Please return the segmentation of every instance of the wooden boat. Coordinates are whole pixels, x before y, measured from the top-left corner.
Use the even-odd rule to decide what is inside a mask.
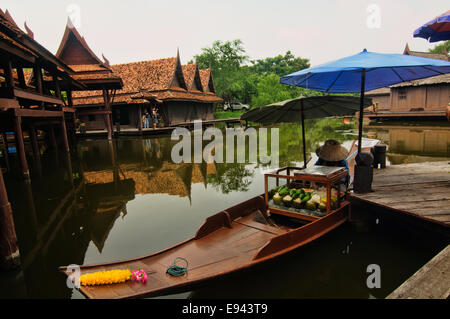
[[[267,183],[265,195],[258,196],[210,216],[205,221],[198,229],[194,237],[163,250],[143,257],[102,264],[80,266],[81,274],[104,270],[121,269],[144,269],[148,275],[147,283],[132,281],[116,284],[93,286],[81,286],[80,290],[87,298],[124,298],[147,297],[191,290],[197,284],[251,267],[284,254],[304,245],[326,234],[346,221],[349,210],[349,202],[344,199],[340,200],[337,208],[332,210],[328,204],[327,213],[322,217],[293,213],[285,214],[279,209],[271,209],[268,204]],[[179,277],[175,277],[166,273],[167,268],[173,265],[176,257],[182,257],[187,259],[189,264],[187,273]],[[71,272],[65,267],[61,267],[60,271],[69,276]],[[291,177],[298,180],[302,177]],[[335,180],[343,176],[336,176]]]

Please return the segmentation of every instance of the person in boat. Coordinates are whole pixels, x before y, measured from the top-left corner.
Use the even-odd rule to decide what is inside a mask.
[[[348,150],[337,141],[333,139],[328,139],[330,140],[325,141],[324,145],[316,149],[316,154],[318,157],[318,159],[315,164],[316,165],[326,166],[345,167],[348,173],[349,171],[348,165],[346,159],[348,154]],[[342,181],[343,185],[347,185],[349,178],[347,174],[347,178]]]

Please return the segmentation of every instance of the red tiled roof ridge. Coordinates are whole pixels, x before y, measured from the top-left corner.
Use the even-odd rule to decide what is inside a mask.
[[[170,57],[168,58],[163,58],[148,60],[144,60],[132,62],[128,62],[116,64],[112,64],[111,67],[119,66],[123,66],[135,64],[141,64],[146,63],[159,61],[166,60],[172,60],[177,58],[175,57]]]

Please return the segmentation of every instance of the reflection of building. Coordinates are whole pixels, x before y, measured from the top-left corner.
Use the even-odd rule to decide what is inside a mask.
[[[376,131],[376,137],[380,139],[384,142],[389,145],[389,153],[397,153],[406,155],[411,154],[422,156],[443,157],[450,157],[450,128],[428,127],[413,127],[409,128],[401,127],[379,126],[370,126],[370,131]]]
[[[377,110],[366,115],[373,118],[406,117],[404,116],[415,117],[438,117],[445,118],[446,109],[450,101],[450,74],[443,75],[407,82],[403,82],[386,88],[382,88],[366,92],[366,96],[373,98],[374,105]],[[403,54],[449,61],[448,53],[441,54],[426,52],[421,52],[411,51],[407,44]]]

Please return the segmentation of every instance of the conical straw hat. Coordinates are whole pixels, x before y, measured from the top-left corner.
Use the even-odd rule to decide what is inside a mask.
[[[330,162],[334,162],[343,160],[347,157],[348,151],[345,147],[341,146],[341,145],[338,141],[330,139],[330,140],[325,141],[324,145],[318,148],[316,152],[316,153],[320,159]]]

